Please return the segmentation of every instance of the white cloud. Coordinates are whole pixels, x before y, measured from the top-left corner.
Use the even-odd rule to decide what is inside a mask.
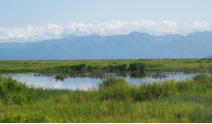
[[[134,31],[140,32],[144,32],[148,33],[152,35],[178,34],[185,35],[193,32],[200,31],[208,31],[212,30],[212,26],[210,25],[206,22],[200,22],[186,23],[188,22],[179,23],[172,21],[167,20],[160,22],[155,22],[151,20],[142,20],[144,21],[124,22],[118,21],[104,22],[96,24],[96,25],[88,23],[88,24],[81,23],[77,23],[73,22],[69,24],[65,27],[62,27],[58,25],[52,24],[48,24],[45,26],[40,26],[34,27],[30,25],[27,25],[25,29],[23,28],[12,28],[0,27],[0,42],[20,42],[20,41],[24,42],[39,41],[49,39],[55,39],[62,38],[66,37],[70,35],[74,35],[83,36],[93,34],[106,35],[123,34],[127,34]]]
[[[39,41],[47,39],[50,39],[63,38],[59,36],[61,35],[61,34],[64,30],[64,28],[60,26],[53,24],[49,24],[45,26],[32,27],[34,26],[28,25],[25,29],[21,28],[8,28],[0,27],[0,41],[3,42],[12,42],[19,41],[26,42],[35,41]]]

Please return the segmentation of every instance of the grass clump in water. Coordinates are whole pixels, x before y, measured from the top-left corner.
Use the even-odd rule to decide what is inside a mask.
[[[56,74],[55,77],[56,80],[64,80],[65,76],[65,74]]]
[[[113,75],[109,75],[105,77],[102,81],[102,83],[100,83],[99,88],[104,88],[113,87],[114,85],[122,83],[121,84],[127,83],[122,79],[118,79]]]

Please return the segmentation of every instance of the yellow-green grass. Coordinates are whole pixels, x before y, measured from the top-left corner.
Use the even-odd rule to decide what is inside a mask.
[[[153,83],[137,85],[132,85],[121,79],[118,79],[110,75],[103,80],[97,89],[93,88],[86,91],[79,90],[75,91],[69,90],[38,89],[28,88],[23,84],[13,80],[14,79],[0,77],[0,87],[5,89],[5,95],[0,97],[0,122],[44,122],[141,122],[196,122],[212,122],[212,78],[211,76],[203,75],[197,75],[191,80],[177,81],[173,80],[169,81],[165,81],[162,83]],[[20,102],[15,102],[16,99],[18,94],[21,98]],[[28,97],[23,93],[28,92]],[[9,98],[5,96],[11,96]],[[4,101],[9,100],[10,102]]]
[[[117,60],[36,60],[16,61],[0,61],[0,72],[31,72],[46,72],[54,70],[57,71],[59,67],[63,67],[76,65],[85,64],[90,67],[94,66],[98,66],[98,70],[102,70],[106,67],[110,65],[114,66],[118,66],[124,64],[128,66],[132,63],[137,62],[141,62],[145,64],[145,70],[182,70],[195,69],[199,70],[210,69],[212,68],[212,59],[119,59]]]

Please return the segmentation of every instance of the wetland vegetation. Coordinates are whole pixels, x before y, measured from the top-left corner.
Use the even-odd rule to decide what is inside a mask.
[[[4,123],[13,122],[48,122],[111,122],[175,122],[205,122],[212,123],[212,78],[210,75],[200,74],[189,80],[172,80],[160,82],[146,83],[138,85],[131,84],[122,79],[121,79],[109,74],[103,78],[97,88],[91,88],[87,90],[46,89],[29,86],[22,82],[19,82],[9,77],[0,76],[0,122]],[[88,60],[34,61],[0,61],[0,69],[2,73],[11,72],[29,72],[52,73],[58,73],[58,77],[63,77],[68,73],[95,72],[104,71],[113,72],[118,70],[121,71],[143,71],[158,70],[183,71],[188,72],[198,70],[201,72],[210,71],[212,66],[212,59],[174,59],[148,60],[142,59],[140,60]]]
[[[141,59],[135,60],[137,59],[129,60],[131,59],[127,59],[125,60],[40,60],[36,60],[14,61],[0,61],[0,71],[1,73],[12,72],[40,72],[47,73],[45,72],[62,73],[71,73],[75,71],[80,72],[102,71],[104,70],[107,71],[123,71],[132,70],[130,71],[137,70],[159,70],[174,71],[179,70],[177,71],[190,70],[199,70],[212,69],[212,59]]]

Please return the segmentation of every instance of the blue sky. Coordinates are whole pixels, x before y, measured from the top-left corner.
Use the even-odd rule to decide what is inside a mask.
[[[68,35],[87,35],[95,33],[102,35],[125,34],[134,31],[145,32],[156,35],[173,34],[187,34],[196,31],[200,31],[211,30],[212,20],[211,11],[212,13],[212,0],[0,0],[0,42],[9,42],[11,39],[19,41],[33,41],[47,39],[62,38]],[[140,26],[140,28],[135,28]]]

